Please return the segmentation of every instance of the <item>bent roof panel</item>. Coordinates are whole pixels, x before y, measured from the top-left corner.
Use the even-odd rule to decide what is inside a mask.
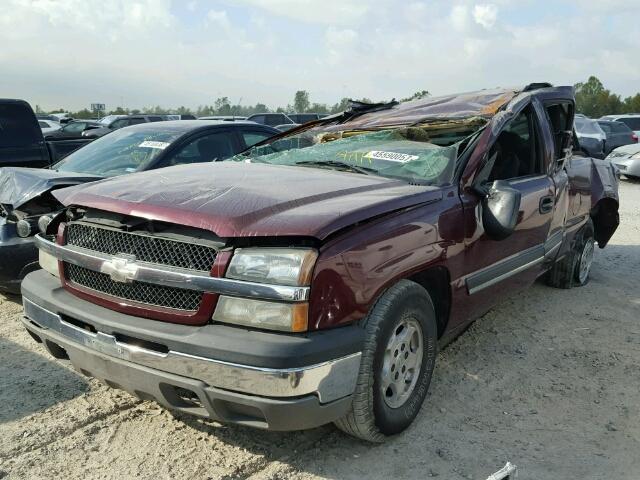
[[[341,124],[333,126],[330,130],[358,129],[374,129],[399,125],[404,125],[427,121],[449,119],[458,119],[476,117],[490,118],[502,107],[517,95],[521,91],[516,89],[505,89],[501,88],[463,93],[437,97],[429,97],[418,100],[403,102],[391,108],[363,114]]]

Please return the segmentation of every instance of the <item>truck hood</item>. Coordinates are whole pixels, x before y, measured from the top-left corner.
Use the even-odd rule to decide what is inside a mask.
[[[98,180],[101,178],[94,175],[67,172],[59,172],[48,169],[39,169],[19,167],[6,167],[0,169],[0,204],[16,209],[46,192],[54,189]]]
[[[204,164],[179,166],[123,176],[89,185],[55,191],[54,196],[65,205],[77,205],[209,230],[222,237],[265,236],[308,236],[323,239],[332,233],[376,216],[424,203],[434,202],[442,198],[442,191],[436,187],[410,185],[403,181],[374,176],[315,168],[232,162],[215,162]]]

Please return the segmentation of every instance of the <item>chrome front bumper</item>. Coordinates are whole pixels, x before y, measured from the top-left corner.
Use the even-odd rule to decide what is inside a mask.
[[[119,341],[115,336],[98,331],[93,332],[65,321],[60,315],[50,311],[23,297],[24,313],[23,323],[26,328],[42,339],[48,339],[63,348],[78,346],[98,355],[105,355],[125,362],[200,381],[209,386],[234,392],[241,392],[249,395],[282,399],[314,395],[323,404],[347,397],[353,393],[359,369],[361,353],[356,353],[321,363],[298,368],[282,369],[265,368],[231,363],[172,350],[166,352],[158,351]],[[83,365],[74,365],[77,369],[82,370]]]

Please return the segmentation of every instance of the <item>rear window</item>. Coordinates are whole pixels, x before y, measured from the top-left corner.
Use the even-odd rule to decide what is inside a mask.
[[[17,147],[29,145],[42,141],[42,133],[33,113],[29,107],[23,104],[18,103],[0,104],[0,146],[5,147]]]
[[[630,128],[625,124],[621,122],[617,121],[611,123],[611,128],[614,133],[630,133],[632,132]]]
[[[617,121],[623,123],[628,126],[631,130],[640,130],[640,117],[630,117],[626,118],[618,118]]]
[[[275,126],[286,123],[290,122],[286,121],[284,116],[283,115],[279,115],[275,114],[277,115],[266,115],[265,118],[265,124],[271,126]]]
[[[575,121],[575,126],[576,130],[580,133],[589,134],[598,134],[603,133],[599,127],[597,122],[593,120],[585,119],[580,117],[576,117],[574,123]]]

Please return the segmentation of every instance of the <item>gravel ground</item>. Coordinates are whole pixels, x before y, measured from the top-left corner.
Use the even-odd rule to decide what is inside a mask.
[[[589,285],[568,291],[552,289],[540,283],[498,305],[439,355],[430,393],[420,415],[408,431],[380,446],[361,443],[328,426],[310,431],[282,434],[224,425],[179,415],[175,417],[150,402],[144,402],[77,375],[65,366],[50,359],[19,325],[20,299],[0,296],[0,479],[126,479],[130,478],[253,479],[402,479],[407,478],[484,479],[508,460],[519,466],[519,479],[637,479],[640,471],[640,295],[637,291],[640,266],[640,183],[621,182],[621,226],[607,249],[598,251]]]

